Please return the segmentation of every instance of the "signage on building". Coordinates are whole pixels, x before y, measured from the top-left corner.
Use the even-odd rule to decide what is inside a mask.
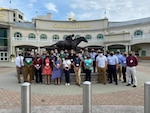
[[[53,28],[57,28],[66,29],[81,29],[90,28],[92,27],[88,24],[56,24],[56,22],[53,26]]]

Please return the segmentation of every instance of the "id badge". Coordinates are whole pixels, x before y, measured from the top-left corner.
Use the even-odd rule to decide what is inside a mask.
[[[58,67],[60,64],[57,64]]]
[[[46,63],[46,66],[49,66],[49,63]]]
[[[79,66],[79,64],[76,64],[76,66]]]

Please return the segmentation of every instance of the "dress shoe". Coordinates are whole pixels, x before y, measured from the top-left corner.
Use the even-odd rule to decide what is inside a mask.
[[[134,87],[138,87],[135,85],[131,86]]]
[[[122,83],[126,83],[124,80]]]
[[[132,84],[128,84],[125,86],[130,86]]]

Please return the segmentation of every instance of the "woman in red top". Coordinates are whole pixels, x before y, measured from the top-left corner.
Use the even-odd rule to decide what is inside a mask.
[[[43,73],[45,76],[45,82],[46,84],[50,84],[50,77],[52,73],[51,63],[50,60],[51,62],[49,55],[50,54],[47,54],[45,59],[44,60],[44,64]]]

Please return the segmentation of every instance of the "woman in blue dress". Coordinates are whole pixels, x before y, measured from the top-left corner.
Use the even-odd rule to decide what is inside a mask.
[[[60,85],[60,81],[62,76],[62,62],[60,58],[58,57],[60,56],[57,56],[54,61],[53,64],[52,78],[52,80],[56,81],[55,82],[55,85]]]

